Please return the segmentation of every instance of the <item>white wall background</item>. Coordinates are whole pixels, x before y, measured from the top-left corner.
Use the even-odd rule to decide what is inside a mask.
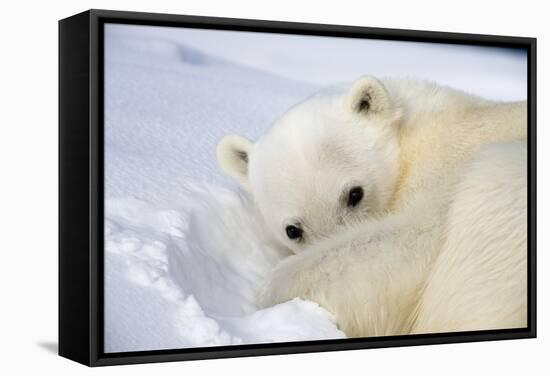
[[[547,231],[549,200],[544,195],[550,188],[550,179],[543,173],[550,160],[546,147],[548,132],[543,126],[548,118],[544,104],[548,102],[546,87],[548,80],[548,40],[550,36],[544,2],[527,0],[520,2],[463,0],[452,2],[415,0],[374,2],[343,0],[328,3],[284,0],[266,2],[239,0],[134,1],[99,0],[95,1],[19,2],[4,3],[0,35],[2,50],[0,76],[3,120],[0,141],[0,168],[2,179],[0,209],[3,261],[0,265],[0,295],[2,302],[0,317],[0,374],[42,373],[63,375],[98,374],[248,374],[331,374],[335,373],[453,375],[485,374],[498,375],[543,374],[550,369],[550,330],[548,305],[550,277],[545,271],[548,267],[550,239]],[[539,339],[530,340],[310,354],[119,367],[91,370],[54,355],[57,338],[57,20],[91,7],[113,9],[354,25],[494,34],[535,36],[539,38],[538,78],[539,196],[538,200],[539,222],[538,258],[539,268]]]

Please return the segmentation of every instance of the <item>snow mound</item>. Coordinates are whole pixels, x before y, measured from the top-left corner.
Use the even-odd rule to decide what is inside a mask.
[[[184,210],[161,209],[136,198],[108,199],[106,205],[112,210],[105,224],[106,324],[105,343],[107,352],[130,351],[238,344],[297,341],[345,337],[337,328],[331,316],[316,304],[298,299],[263,310],[256,310],[254,303],[255,294],[276,262],[286,255],[286,250],[275,247],[257,220],[253,207],[244,196],[219,188],[209,190],[209,194],[196,192],[192,205]],[[235,228],[244,228],[245,232],[235,232]]]
[[[105,269],[105,352],[115,352],[340,338],[345,336],[337,328],[330,314],[314,303],[296,300],[258,311],[254,304],[256,294],[273,267],[287,252],[271,239],[249,197],[218,170],[215,155],[216,145],[223,136],[230,133],[239,133],[254,139],[265,132],[274,120],[290,106],[317,90],[314,86],[283,79],[272,74],[241,66],[189,47],[173,39],[167,28],[166,37],[128,32],[132,27],[123,28],[107,25],[105,33]]]

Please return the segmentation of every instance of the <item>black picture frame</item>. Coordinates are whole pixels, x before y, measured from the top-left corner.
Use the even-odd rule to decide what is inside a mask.
[[[536,338],[536,39],[533,38],[344,26],[176,15],[99,10],[90,10],[59,21],[59,355],[90,366],[250,356],[421,345],[527,338]],[[528,327],[523,329],[493,330],[351,339],[227,346],[116,353],[104,353],[103,348],[103,26],[106,22],[115,23],[190,27],[195,28],[376,39],[521,48],[527,50],[528,66]]]

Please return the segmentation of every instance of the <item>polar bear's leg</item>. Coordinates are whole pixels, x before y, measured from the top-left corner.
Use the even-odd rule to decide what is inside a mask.
[[[334,244],[322,244],[319,248],[288,257],[275,268],[267,284],[260,294],[257,305],[263,308],[298,297],[315,302],[333,314],[341,330],[351,337],[362,337],[407,334],[411,331],[411,313],[416,306],[419,291],[425,280],[429,263],[435,253],[440,247],[435,245],[433,231],[426,231],[434,227],[425,224],[421,217],[433,217],[434,212],[427,207],[424,213],[411,217],[406,215],[392,216],[365,224],[341,236],[341,241],[333,238]],[[409,225],[414,220],[414,226]]]
[[[488,145],[479,152],[459,185],[449,212],[446,243],[434,264],[416,313],[414,333],[441,332],[525,327],[527,322],[527,150],[525,142],[510,142]]]

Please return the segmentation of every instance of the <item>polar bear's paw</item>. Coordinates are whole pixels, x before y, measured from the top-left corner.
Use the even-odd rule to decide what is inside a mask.
[[[267,282],[260,291],[257,298],[257,305],[260,309],[268,307],[297,298],[315,301],[316,296],[315,291],[322,291],[323,287],[320,284],[317,277],[318,274],[315,266],[319,264],[316,255],[307,253],[289,257],[276,266]]]

